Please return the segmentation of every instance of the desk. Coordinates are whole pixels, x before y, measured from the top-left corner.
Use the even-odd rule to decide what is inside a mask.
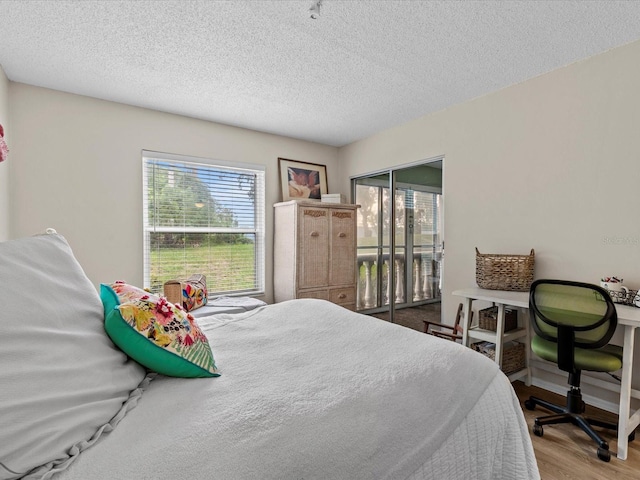
[[[618,316],[618,325],[624,326],[623,359],[623,364],[621,378],[618,430],[618,448],[617,457],[622,460],[627,459],[628,447],[628,436],[640,423],[640,410],[631,413],[631,397],[633,392],[631,383],[632,379],[635,334],[636,328],[640,327],[640,308],[622,305],[617,305],[616,309]]]
[[[631,397],[640,398],[640,392],[633,390],[631,386],[634,355],[635,332],[640,325],[640,308],[622,305],[616,305],[619,327],[624,327],[623,356],[623,362],[619,400],[617,457],[622,460],[626,460],[628,452],[628,437],[640,423],[640,410],[631,412]],[[507,339],[504,333],[504,305],[528,309],[528,292],[513,292],[470,288],[454,291],[453,295],[463,297],[464,321],[463,345],[467,345],[469,337],[469,322],[472,300],[482,300],[498,304],[498,329],[503,335],[497,335],[497,340],[503,337]],[[531,377],[529,364],[530,358],[530,348],[526,348],[527,358],[526,362],[529,372],[527,379],[530,383]],[[502,352],[502,344],[499,351],[498,343],[496,340],[496,362],[498,362]]]
[[[510,382],[525,377],[525,385],[531,385],[530,350],[530,330],[528,317],[518,329],[504,333],[505,306],[517,307],[522,310],[529,309],[528,292],[516,292],[492,290],[477,288],[455,290],[452,295],[463,297],[463,308],[464,316],[462,345],[469,346],[470,339],[473,339],[495,343],[495,362],[502,367],[502,359],[505,343],[513,340],[524,339],[525,343],[525,368],[509,375]],[[495,303],[498,308],[496,332],[474,328],[470,323],[472,303],[475,299]]]

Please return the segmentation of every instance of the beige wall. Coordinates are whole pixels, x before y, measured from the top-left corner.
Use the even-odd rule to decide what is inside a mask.
[[[5,162],[0,163],[0,241],[6,240],[10,237],[9,226],[9,164],[6,160]],[[9,82],[1,65],[0,66],[0,124],[4,126],[5,138],[9,143],[10,129],[8,124],[9,122]]]
[[[52,226],[67,238],[84,269],[95,284],[120,279],[142,285],[142,179],[141,150],[147,150],[266,165],[266,260],[266,301],[272,300],[272,204],[280,200],[277,157],[283,157],[327,165],[329,185],[338,185],[337,148],[149,110],[10,82],[12,133],[12,210],[11,225],[12,238],[31,235]]]
[[[503,90],[416,120],[340,149],[339,156],[344,189],[348,188],[348,177],[394,165],[398,165],[444,154],[445,239],[446,245],[443,302],[445,320],[452,322],[458,300],[451,295],[452,290],[475,286],[474,246],[484,253],[528,253],[532,247],[536,252],[536,277],[556,277],[597,283],[602,275],[618,275],[631,288],[640,288],[640,124],[640,42],[636,42]],[[640,367],[640,354],[635,364]]]

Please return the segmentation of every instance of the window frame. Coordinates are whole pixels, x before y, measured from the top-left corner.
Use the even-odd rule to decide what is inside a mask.
[[[143,277],[145,287],[151,287],[151,255],[152,247],[150,238],[152,233],[196,233],[249,234],[254,236],[254,255],[255,283],[253,288],[227,291],[215,291],[213,282],[207,282],[210,297],[222,295],[230,296],[253,295],[265,295],[265,265],[266,261],[265,246],[265,167],[262,165],[174,154],[146,150],[142,150],[142,201],[143,217],[142,221],[143,239]],[[149,222],[149,175],[153,162],[174,162],[188,167],[192,165],[196,168],[247,173],[256,176],[255,188],[253,227],[162,227]],[[214,278],[214,272],[201,271],[191,273],[203,273],[208,278]]]

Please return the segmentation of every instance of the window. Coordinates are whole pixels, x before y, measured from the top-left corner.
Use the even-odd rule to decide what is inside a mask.
[[[236,164],[211,160],[143,151],[144,285],[154,292],[162,292],[164,282],[173,279],[185,279],[196,272],[206,275],[209,295],[264,293],[264,168],[256,165]]]

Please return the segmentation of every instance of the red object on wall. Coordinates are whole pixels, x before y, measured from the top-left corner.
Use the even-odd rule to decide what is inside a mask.
[[[4,130],[1,124],[0,125],[0,162],[4,161],[7,157],[9,151],[5,140],[4,139]]]

